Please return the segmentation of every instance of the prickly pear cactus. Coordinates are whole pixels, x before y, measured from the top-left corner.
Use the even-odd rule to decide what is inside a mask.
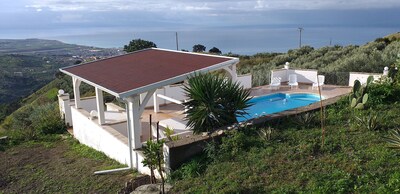
[[[353,88],[352,93],[350,96],[350,106],[353,108],[360,109],[364,109],[369,97],[367,91],[367,90],[369,86],[373,81],[374,80],[373,76],[369,76],[368,78],[365,86],[362,86],[359,80],[356,80],[355,79]]]

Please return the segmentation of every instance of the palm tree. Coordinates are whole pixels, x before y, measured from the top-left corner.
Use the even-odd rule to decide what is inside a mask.
[[[189,100],[184,103],[187,123],[187,126],[193,129],[194,133],[211,132],[220,127],[228,125],[237,122],[236,117],[245,115],[247,114],[246,110],[251,105],[248,101],[252,98],[249,98],[250,92],[246,90],[236,82],[232,82],[230,79],[226,79],[223,77],[210,74],[199,74],[189,79],[184,89]]]

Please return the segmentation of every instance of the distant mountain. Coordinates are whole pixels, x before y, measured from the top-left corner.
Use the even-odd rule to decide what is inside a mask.
[[[67,44],[60,41],[54,40],[32,39],[0,39],[0,53],[5,54],[13,54],[17,53],[19,54],[27,52],[30,53],[34,52],[47,51],[63,49],[68,49],[76,47],[78,45]]]
[[[94,52],[95,53],[102,53],[106,52],[109,56],[110,53],[118,54],[122,54],[122,49],[110,48],[100,48],[88,46],[79,45],[63,43],[63,42],[56,40],[34,39],[0,39],[0,54],[43,54],[41,53],[48,54],[54,54],[63,55],[67,54],[74,55],[81,55],[80,51],[85,51],[91,53],[92,56]]]

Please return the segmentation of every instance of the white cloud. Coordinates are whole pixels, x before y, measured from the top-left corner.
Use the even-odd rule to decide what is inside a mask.
[[[267,10],[278,10],[282,9],[297,10],[330,9],[358,9],[381,8],[387,8],[400,7],[400,0],[235,0],[221,0],[217,1],[211,0],[196,0],[192,1],[180,0],[154,0],[150,1],[144,0],[31,0],[31,3],[28,3],[27,7],[33,8],[36,10],[47,9],[53,11],[109,11],[124,10],[133,11],[137,10],[144,11],[154,11],[158,12],[171,11],[212,11],[217,12],[223,10],[251,11],[256,10],[260,11]]]

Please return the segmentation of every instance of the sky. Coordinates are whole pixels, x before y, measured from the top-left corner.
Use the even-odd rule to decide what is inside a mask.
[[[146,32],[177,31],[181,32],[205,30],[213,31],[226,30],[254,30],[270,28],[293,28],[302,27],[306,29],[315,27],[370,28],[377,28],[400,29],[400,0],[189,0],[154,0],[150,1],[144,0],[0,0],[0,38],[28,38],[57,37],[73,35],[85,35],[122,32]]]

